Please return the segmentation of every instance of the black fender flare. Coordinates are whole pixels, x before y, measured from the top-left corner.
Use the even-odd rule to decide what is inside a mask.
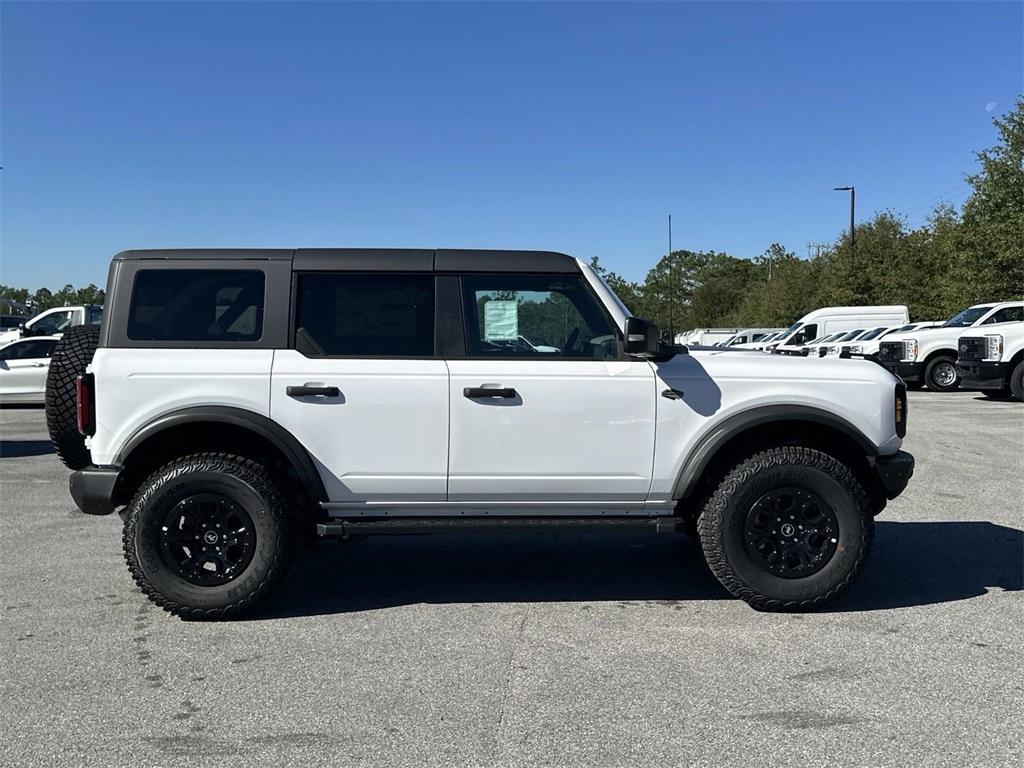
[[[833,429],[847,436],[863,450],[866,457],[877,457],[878,447],[858,428],[841,417],[817,407],[794,404],[779,404],[762,406],[730,416],[712,427],[691,450],[683,464],[674,486],[672,498],[678,500],[688,497],[697,486],[708,466],[720,449],[736,436],[755,427],[774,422],[802,422]]]
[[[310,454],[292,434],[278,423],[260,414],[241,408],[226,406],[195,406],[174,411],[156,418],[137,430],[120,449],[114,461],[115,465],[122,466],[135,449],[151,438],[166,430],[186,424],[203,422],[227,424],[249,430],[274,445],[291,465],[309,494],[317,502],[328,500],[323,480]]]

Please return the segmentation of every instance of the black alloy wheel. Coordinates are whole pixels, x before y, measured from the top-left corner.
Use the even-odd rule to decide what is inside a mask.
[[[805,577],[817,572],[829,562],[835,553],[840,529],[834,511],[820,496],[805,489],[793,487],[781,487],[765,493],[754,503],[746,517],[744,532],[744,543],[751,560],[771,574],[788,579]]]
[[[243,506],[223,494],[203,493],[185,497],[169,511],[161,528],[160,553],[165,565],[191,584],[199,586],[216,586],[230,582],[246,569],[256,548],[256,532],[252,519]]]

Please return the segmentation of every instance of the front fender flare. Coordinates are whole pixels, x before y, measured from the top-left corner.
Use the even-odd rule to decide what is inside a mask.
[[[738,435],[755,427],[774,422],[803,422],[836,430],[851,439],[863,450],[866,457],[878,456],[878,448],[861,430],[841,417],[816,407],[796,404],[780,404],[763,406],[732,415],[712,427],[691,450],[683,463],[674,487],[672,498],[676,500],[688,497],[696,487],[716,453],[732,439]]]

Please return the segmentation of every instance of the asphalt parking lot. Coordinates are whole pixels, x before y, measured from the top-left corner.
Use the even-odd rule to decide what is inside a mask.
[[[0,764],[22,766],[317,765],[444,766],[695,765],[1020,766],[1024,760],[1024,639],[1023,404],[986,401],[971,393],[911,393],[909,449],[919,462],[910,487],[880,517],[876,549],[860,582],[829,611],[804,615],[760,615],[726,594],[704,568],[695,544],[683,537],[571,535],[490,538],[482,536],[380,538],[352,546],[324,544],[306,554],[286,588],[259,614],[247,620],[210,624],[182,622],[154,607],[133,587],[121,557],[119,517],[88,518],[73,511],[64,470],[48,444],[41,409],[0,409],[3,685]]]

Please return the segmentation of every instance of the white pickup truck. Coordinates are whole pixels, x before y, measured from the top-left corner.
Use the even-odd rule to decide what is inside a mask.
[[[102,319],[103,307],[94,305],[77,305],[52,308],[44,311],[16,327],[0,333],[0,346],[25,337],[36,336],[45,336],[63,333],[70,328],[85,325],[99,325]]]
[[[114,257],[108,282],[107,315],[101,329],[73,329],[62,338],[51,363],[47,407],[52,439],[72,473],[70,491],[81,511],[103,515],[125,506],[124,553],[132,575],[145,594],[171,613],[209,620],[249,610],[280,583],[305,535],[351,540],[364,535],[467,531],[688,531],[699,537],[708,565],[727,590],[760,610],[812,609],[842,592],[858,574],[872,542],[875,515],[907,486],[914,458],[899,449],[908,424],[905,387],[873,362],[810,361],[751,352],[662,347],[658,328],[630,312],[584,261],[552,252],[425,250],[292,250],[129,251]]]
[[[960,378],[961,388],[980,391],[990,398],[997,399],[1016,398],[1019,402],[1024,400],[1024,321],[989,324],[985,329],[964,331],[958,339],[957,371]]]
[[[958,340],[967,328],[980,329],[993,324],[1024,320],[1024,301],[979,304],[962,310],[940,326],[921,329],[899,334],[891,334],[879,344],[878,361],[892,372],[900,376],[910,389],[919,389],[925,385],[932,391],[953,391],[959,387],[959,377],[956,366]]]

